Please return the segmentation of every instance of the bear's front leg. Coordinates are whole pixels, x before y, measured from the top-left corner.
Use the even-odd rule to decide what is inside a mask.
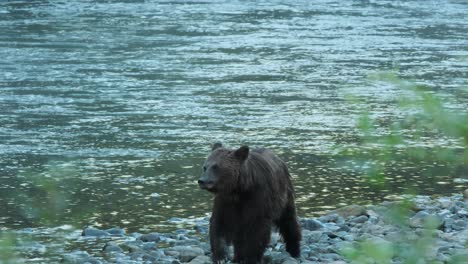
[[[270,240],[271,230],[271,225],[268,220],[257,220],[256,223],[248,226],[239,234],[238,234],[233,242],[234,244],[234,249],[235,253],[234,262],[244,264],[255,264],[262,263],[264,253],[267,247]]]
[[[211,221],[210,226],[210,242],[211,246],[212,258],[213,263],[219,264],[222,263],[226,263],[227,261],[227,243],[225,238],[221,232],[219,231],[221,231],[215,221]]]

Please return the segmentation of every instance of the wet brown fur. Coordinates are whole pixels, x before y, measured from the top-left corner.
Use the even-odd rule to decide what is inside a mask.
[[[210,223],[210,238],[213,262],[219,263],[227,259],[226,246],[230,244],[234,244],[234,261],[242,263],[257,263],[261,262],[264,252],[270,240],[271,228],[277,226],[286,244],[286,250],[294,257],[300,257],[300,247],[301,233],[296,214],[294,199],[294,192],[289,172],[285,163],[268,149],[258,149],[251,151],[246,146],[234,151],[220,147],[215,148],[205,163],[205,174],[216,181],[214,188],[210,190],[215,194],[213,211]]]

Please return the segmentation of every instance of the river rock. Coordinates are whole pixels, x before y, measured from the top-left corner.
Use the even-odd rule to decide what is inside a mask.
[[[192,260],[198,256],[203,255],[204,255],[204,251],[200,247],[184,246],[176,246],[171,248],[171,250],[178,252],[178,257],[181,262],[188,262]]]
[[[82,236],[91,237],[107,237],[111,235],[108,232],[94,228],[90,227],[86,228],[85,228],[82,233]]]
[[[292,260],[289,259],[293,259],[295,261],[295,259],[291,258],[291,257],[288,253],[282,252],[273,252],[270,255],[271,260],[270,263],[275,264],[287,264],[285,263]],[[297,263],[298,262],[293,262],[293,263]],[[290,261],[289,263],[291,263]]]
[[[368,219],[368,216],[364,215],[360,215],[362,216],[355,217],[350,220],[351,223],[355,223],[355,224],[359,223],[361,224],[368,221],[369,217]]]
[[[467,226],[467,220],[462,219],[458,219],[455,215],[455,217],[452,217],[444,219],[444,230],[445,232],[458,231],[464,230]]]
[[[211,263],[211,258],[207,256],[201,255],[200,255],[196,257],[189,262],[191,264],[211,264],[212,262]]]
[[[334,261],[341,260],[342,258],[341,256],[335,253],[325,253],[323,254],[319,254],[319,258],[321,261],[322,262],[329,263]]]
[[[301,224],[303,228],[311,231],[318,230],[323,228],[323,224],[319,221],[315,219],[301,219]]]
[[[434,208],[434,202],[429,196],[421,195],[417,195],[419,196],[415,196],[412,200],[412,205],[411,209],[415,211],[419,211],[431,208]],[[401,201],[399,202],[396,203],[401,205]]]
[[[451,199],[448,197],[442,197],[437,199],[437,203],[438,201],[441,207],[442,208],[446,209],[451,207],[453,203],[452,199]]]
[[[322,223],[326,223],[333,222],[335,223],[342,224],[345,222],[343,217],[336,213],[332,212],[323,216],[321,216],[317,219]]]
[[[468,235],[468,201],[464,200],[462,195],[445,198],[432,198],[428,196],[419,196],[415,198],[418,204],[417,214],[410,210],[404,212],[414,213],[411,217],[395,219],[389,217],[394,209],[401,209],[397,206],[408,206],[409,203],[395,202],[370,206],[368,210],[361,206],[349,206],[335,210],[331,213],[317,218],[303,218],[299,220],[302,227],[301,255],[300,263],[345,263],[341,252],[348,251],[352,248],[359,250],[369,250],[374,253],[362,258],[370,263],[379,263],[372,256],[383,256],[383,259],[392,259],[391,264],[404,263],[406,253],[398,251],[399,246],[411,252],[418,249],[413,248],[413,241],[418,241],[431,233],[431,239],[422,260],[434,263],[450,263],[454,260],[466,257],[467,250],[466,246]],[[204,232],[209,226],[208,217],[191,223],[198,226],[199,232],[190,231],[186,229],[180,229],[171,233],[127,234],[121,229],[117,228],[104,230],[93,228],[88,228],[83,231],[83,236],[98,237],[123,237],[118,243],[110,241],[102,250],[106,259],[110,263],[138,264],[143,263],[172,264],[187,263],[200,264],[211,263],[209,256],[211,252],[208,238]],[[277,231],[274,231],[264,257],[264,264],[295,264],[299,261],[292,258],[285,250],[285,245]],[[100,263],[100,259],[91,256],[85,252],[78,251],[64,255],[64,263]],[[432,230],[425,229],[431,223],[438,229]],[[229,250],[229,256],[233,256],[233,246]],[[402,228],[404,218],[408,225]]]
[[[326,230],[333,231],[338,231],[341,227],[336,224],[337,223],[330,222],[329,223],[325,223],[324,226]]]
[[[194,239],[186,239],[184,240],[176,240],[171,242],[170,244],[173,246],[198,246],[200,242],[198,240]]]
[[[140,240],[137,240],[133,241],[127,241],[120,245],[120,246],[124,251],[131,252],[139,252],[143,250],[143,248],[142,248],[144,243]]]
[[[112,252],[123,252],[122,248],[115,243],[116,242],[111,241],[109,242],[107,242],[103,249],[103,252],[109,253]]]
[[[331,213],[333,214],[333,213],[337,214],[342,217],[345,218],[352,217],[350,216],[357,217],[362,215],[366,215],[366,209],[364,206],[358,205],[350,205],[348,206],[342,207],[332,211]]]
[[[295,264],[299,263],[297,259],[296,261],[296,259],[291,257],[288,257],[284,259],[279,263],[282,264]]]
[[[441,216],[429,214],[428,212],[424,211],[419,211],[419,212],[409,219],[409,224],[411,227],[420,228],[428,226],[426,225],[430,225],[430,226],[438,229],[439,228],[444,224],[444,220],[440,217]]]
[[[118,228],[111,228],[104,231],[108,233],[112,236],[120,237],[124,237],[126,233],[124,229]]]
[[[272,232],[270,237],[269,246],[272,247],[273,247],[280,241],[281,237],[279,233],[277,232]]]
[[[312,231],[304,232],[307,230],[304,230],[303,233],[303,240],[307,243],[315,243],[320,241],[322,237],[323,236],[328,236],[323,234],[325,233],[322,231]]]
[[[134,252],[130,253],[130,258],[135,261],[138,261],[138,263],[153,263],[156,261],[158,261],[161,256],[157,254],[150,254],[153,252],[137,251],[139,252]],[[126,261],[122,263],[127,263]]]
[[[140,236],[139,239],[144,242],[159,242],[161,240],[160,235],[159,233],[153,232],[154,233],[145,234]]]

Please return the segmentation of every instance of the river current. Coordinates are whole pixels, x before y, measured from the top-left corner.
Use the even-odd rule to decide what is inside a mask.
[[[71,224],[79,228],[88,225],[110,227],[115,226],[142,232],[170,229],[187,218],[203,216],[210,212],[211,195],[198,189],[196,182],[204,159],[209,153],[211,143],[219,141],[232,148],[245,144],[272,149],[288,163],[295,182],[299,216],[312,216],[351,203],[376,203],[388,197],[413,191],[426,194],[450,194],[466,188],[466,171],[435,162],[416,162],[401,157],[389,168],[385,187],[371,185],[356,172],[343,169],[336,149],[359,146],[357,126],[363,108],[382,123],[400,118],[403,112],[396,102],[406,92],[397,85],[369,77],[382,72],[394,72],[401,78],[425,86],[434,94],[447,99],[447,106],[454,111],[466,111],[468,104],[467,84],[468,2],[461,0],[432,1],[428,0],[396,1],[351,0],[283,1],[22,1],[0,1],[0,227],[17,228]],[[429,148],[444,147],[454,149],[460,148],[459,140],[428,136],[414,141],[408,140],[401,150],[423,144]],[[375,130],[376,136],[389,132],[385,127]],[[349,98],[359,98],[359,104]]]

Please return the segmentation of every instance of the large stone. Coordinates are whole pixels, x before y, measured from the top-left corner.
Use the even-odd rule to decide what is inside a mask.
[[[140,252],[144,250],[142,248],[144,243],[140,240],[137,240],[133,241],[127,241],[119,246],[125,251],[133,253],[134,252]]]
[[[328,263],[330,263],[334,261],[341,260],[342,258],[341,256],[335,253],[324,253],[319,255],[319,259],[323,262]]]
[[[326,230],[332,231],[335,232],[333,231],[337,231],[342,228],[338,225],[332,222],[329,223],[325,223],[324,226]]]
[[[345,222],[343,218],[344,217],[342,217],[333,211],[325,215],[321,216],[317,219],[322,223],[326,223],[333,222],[338,224],[342,224]]]
[[[196,257],[189,262],[191,264],[210,264],[211,262],[211,261],[210,257],[202,255],[200,255]]]
[[[360,224],[367,222],[368,218],[369,220],[368,216],[364,215],[360,215],[362,216],[355,217],[350,220],[351,223],[356,223],[354,224],[362,223]]]
[[[181,262],[188,262],[192,260],[198,256],[203,255],[204,255],[204,250],[198,247],[186,246],[176,246],[171,249],[179,253],[178,257]]]
[[[323,224],[319,221],[315,219],[302,219],[301,222],[302,227],[305,229],[312,231],[318,230],[323,228]]]
[[[289,261],[292,261],[289,259],[295,260],[291,258],[291,256],[287,253],[274,252],[270,255],[271,259],[271,263],[276,264],[285,264]],[[296,263],[298,262],[293,262]]]
[[[90,227],[86,228],[85,228],[82,233],[82,236],[93,237],[107,237],[111,235],[108,232],[94,228]]]
[[[413,198],[412,201],[415,205],[413,206],[416,206],[416,209],[424,210],[428,208],[432,208],[434,205],[433,206],[434,201],[431,198],[431,197],[423,195],[418,195]]]
[[[291,257],[288,257],[284,259],[279,263],[282,264],[295,264],[299,263],[298,260],[295,259]]]
[[[139,239],[143,241],[144,242],[159,242],[161,240],[160,235],[159,233],[153,232],[154,233],[145,234],[140,236]]]
[[[430,227],[438,229],[443,226],[444,222],[443,218],[437,215],[432,215],[425,211],[420,211],[410,218],[409,223],[410,226],[416,228]]]
[[[106,243],[105,247],[104,245],[103,251],[107,253],[116,252],[123,252],[122,248],[119,247],[121,246],[118,246],[115,242],[111,241],[111,242]]]
[[[303,235],[303,240],[308,243],[315,243],[320,241],[322,236],[324,236],[324,232],[320,231],[312,231],[304,232],[307,230],[304,230]]]
[[[437,200],[442,208],[446,209],[451,207],[453,202],[449,197],[440,197],[442,198],[438,198]]]
[[[315,261],[304,259],[305,260],[301,260],[301,264],[320,264],[320,263]]]
[[[467,222],[465,220],[459,219],[460,220],[455,220],[452,224],[452,226],[451,226],[453,230],[460,231],[465,229],[467,225]]]
[[[188,239],[184,240],[176,240],[172,242],[171,241],[171,245],[176,246],[198,246],[200,242],[198,240],[192,239]]]
[[[461,218],[463,218],[468,217],[468,211],[464,209],[458,209],[460,210],[456,211],[456,215]]]
[[[124,230],[120,228],[111,228],[104,231],[108,233],[112,236],[122,237],[125,236],[126,233],[125,230]]]
[[[343,207],[342,207],[332,211],[331,214],[337,214],[342,217],[344,218],[353,217],[357,217],[362,215],[366,215],[366,209],[364,206],[356,205],[351,205]]]

